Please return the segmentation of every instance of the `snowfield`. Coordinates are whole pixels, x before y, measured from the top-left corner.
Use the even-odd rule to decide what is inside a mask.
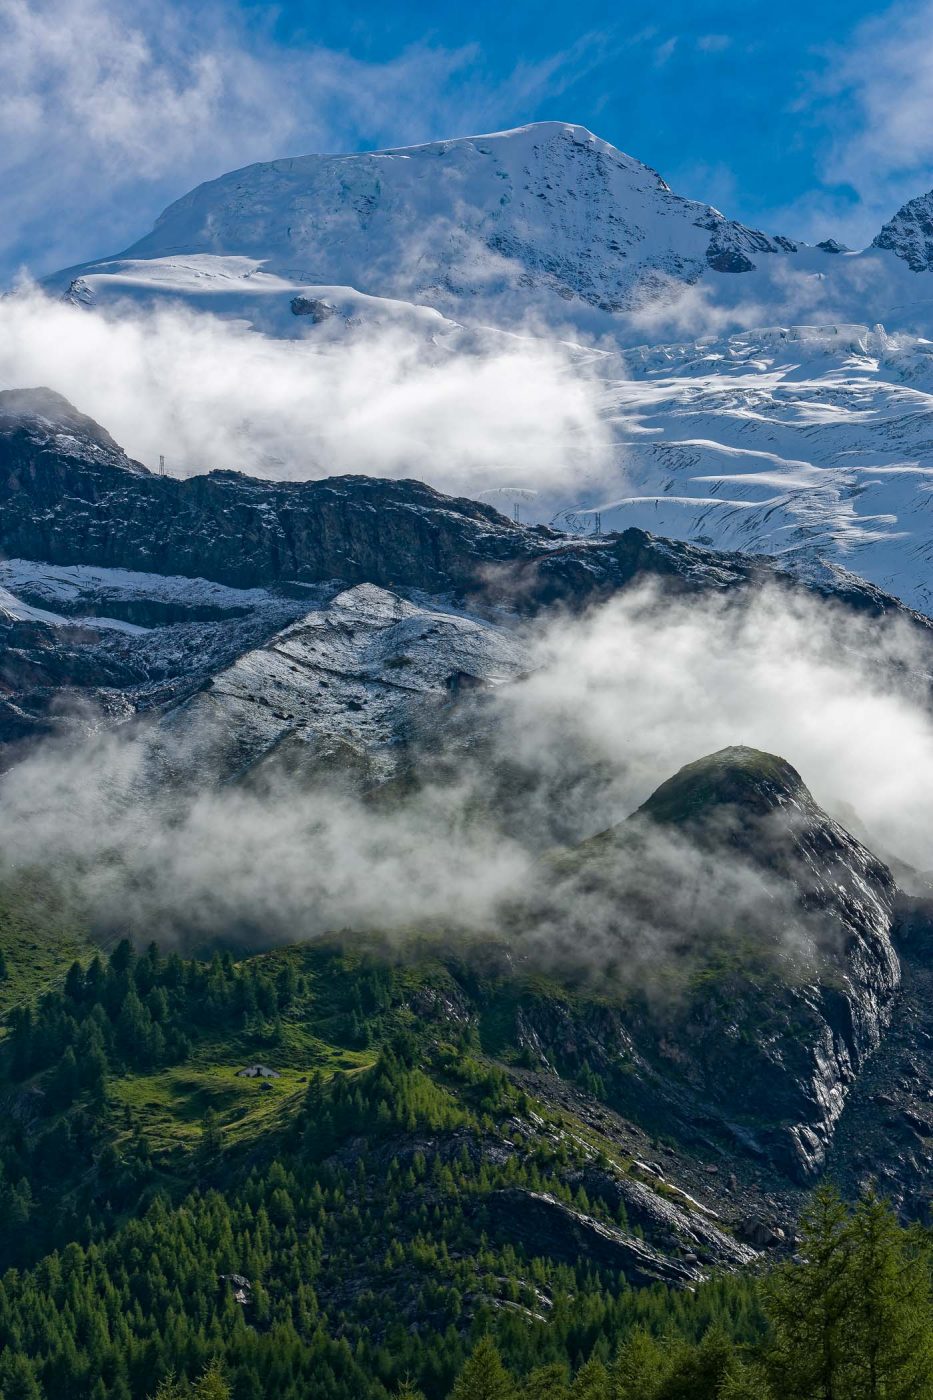
[[[752,332],[722,340],[641,350],[626,357],[632,378],[607,385],[606,411],[613,421],[625,493],[599,502],[604,531],[634,524],[654,532],[722,547],[784,556],[787,563],[806,568],[821,560],[838,563],[924,611],[933,609],[933,343],[852,326]]]

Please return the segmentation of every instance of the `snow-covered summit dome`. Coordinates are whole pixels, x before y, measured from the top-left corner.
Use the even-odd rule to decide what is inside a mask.
[[[121,263],[199,255],[252,257],[264,271],[298,284],[352,286],[360,292],[428,303],[448,313],[464,305],[512,299],[557,308],[572,302],[613,314],[650,302],[669,283],[692,284],[709,271],[728,275],[752,270],[756,260],[795,250],[789,239],[774,239],[727,218],[710,206],[677,196],[654,170],[575,124],[545,122],[492,134],[369,153],[303,156],[250,165],[197,187],[165,210],[149,234],[120,256]],[[87,277],[115,265],[110,261],[78,270]]]

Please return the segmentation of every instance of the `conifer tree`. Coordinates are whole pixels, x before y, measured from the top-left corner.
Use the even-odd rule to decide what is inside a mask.
[[[56,1107],[66,1107],[72,1103],[80,1087],[80,1076],[76,1057],[72,1048],[68,1045],[54,1073],[50,1087],[52,1100]]]
[[[219,1363],[214,1361],[207,1367],[194,1387],[194,1394],[195,1400],[230,1400],[231,1392],[230,1387],[225,1380]]]
[[[400,1384],[396,1394],[396,1400],[426,1400],[422,1392],[416,1388],[414,1384],[407,1376]]]
[[[753,1363],[747,1362],[738,1357],[733,1357],[729,1364],[717,1392],[717,1400],[777,1400],[763,1368]]]
[[[67,998],[74,1002],[79,1002],[83,994],[85,982],[84,971],[79,961],[73,961],[66,975],[64,986],[64,991]]]
[[[931,1298],[929,1245],[917,1232],[900,1229],[892,1210],[872,1193],[858,1204],[852,1216],[852,1301],[846,1332],[852,1376],[849,1385],[853,1400],[929,1400],[933,1395],[933,1312]]]
[[[570,1389],[571,1400],[612,1400],[612,1392],[609,1372],[603,1363],[597,1359],[590,1359],[579,1371]]]
[[[516,1400],[516,1388],[512,1379],[503,1366],[498,1350],[490,1338],[484,1337],[477,1343],[454,1384],[450,1400]]]
[[[848,1365],[850,1340],[846,1334],[846,1321],[852,1306],[852,1236],[849,1213],[834,1186],[820,1186],[801,1220],[803,1260],[777,1269],[765,1286],[765,1301],[775,1335],[769,1358],[774,1388],[783,1400],[850,1400],[844,1388]]]
[[[44,1400],[43,1393],[36,1378],[34,1370],[23,1354],[12,1356],[10,1367],[4,1378],[3,1391],[4,1400]]]
[[[627,1339],[620,1348],[612,1373],[612,1379],[618,1400],[653,1400],[659,1395],[661,1386],[671,1369],[669,1349],[663,1349],[656,1339],[643,1329],[638,1327]]]
[[[520,1400],[567,1400],[568,1392],[566,1368],[559,1363],[553,1363],[536,1368],[526,1378],[519,1391]]]
[[[153,1400],[181,1400],[182,1394],[181,1388],[173,1372],[161,1381],[155,1392]]]

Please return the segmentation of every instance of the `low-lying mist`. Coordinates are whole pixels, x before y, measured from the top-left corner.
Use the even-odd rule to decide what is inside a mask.
[[[579,963],[641,977],[683,952],[684,932],[700,899],[704,925],[758,927],[781,953],[806,963],[815,928],[801,923],[786,884],[736,852],[713,859],[677,830],[656,834],[629,862],[630,874],[599,890],[564,885],[568,903],[527,915],[551,877],[555,847],[572,845],[625,818],[682,764],[734,743],[780,754],[795,766],[823,807],[856,814],[876,852],[930,870],[933,821],[933,720],[928,701],[929,644],[910,624],[857,617],[839,607],[775,590],[731,600],[713,597],[673,600],[646,588],[619,596],[584,615],[522,623],[534,662],[528,676],[452,708],[446,740],[433,731],[430,752],[413,747],[419,781],[375,794],[307,781],[270,766],[245,784],[156,779],[155,772],[195,770],[159,726],[100,733],[77,749],[49,742],[9,771],[0,782],[0,872],[37,868],[56,873],[100,928],[186,944],[225,938],[249,945],[312,938],[330,931],[376,929],[398,937],[415,928],[447,934],[502,935],[541,960]]]
[[[185,476],[216,468],[234,468],[267,478],[301,480],[347,473],[420,478],[446,492],[472,495],[507,485],[545,492],[599,485],[611,468],[610,434],[600,414],[600,387],[583,355],[558,341],[497,333],[463,334],[437,316],[437,331],[401,317],[361,327],[317,327],[302,338],[282,341],[259,333],[242,320],[227,319],[170,302],[147,309],[125,304],[106,316],[27,288],[0,300],[0,382],[8,386],[48,385],[106,427],[131,456],[152,467],[164,453],[170,473]]]
[[[815,798],[826,810],[854,811],[877,849],[922,871],[933,869],[933,714],[930,704],[933,637],[900,618],[870,618],[806,593],[769,589],[743,595],[707,595],[677,601],[646,588],[621,595],[580,619],[568,617],[550,620],[537,637],[536,667],[521,685],[503,689],[499,697],[511,751],[562,785],[582,754],[591,756],[601,769],[606,797],[595,810],[589,795],[573,817],[581,832],[589,817],[593,830],[633,810],[667,777],[691,760],[733,744],[781,755],[799,771]]]

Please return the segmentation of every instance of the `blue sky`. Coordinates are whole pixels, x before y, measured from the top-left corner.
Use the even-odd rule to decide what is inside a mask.
[[[892,6],[787,0],[780,6],[744,0],[550,4],[495,0],[353,4],[192,5],[159,0],[0,0],[0,279],[7,281],[23,267],[36,274],[119,249],[146,231],[165,204],[200,181],[251,161],[317,150],[368,149],[507,127],[538,119],[574,120],[659,169],[675,189],[770,230],[815,239],[834,233],[854,245],[865,242],[904,199],[933,186],[933,0],[905,0]]]
[[[683,193],[726,201],[742,217],[753,218],[791,201],[820,182],[820,148],[825,146],[827,116],[819,92],[822,78],[832,73],[834,52],[863,19],[885,8],[843,0],[788,0],[780,6],[738,0],[659,3],[646,0],[614,6],[592,0],[545,4],[411,2],[405,5],[324,6],[284,4],[275,32],[285,44],[311,39],[382,64],[418,43],[476,52],[475,64],[464,63],[465,90],[480,71],[492,95],[499,91],[506,125],[550,117],[576,121],[661,170]],[[529,92],[512,75],[520,64],[528,65]]]

